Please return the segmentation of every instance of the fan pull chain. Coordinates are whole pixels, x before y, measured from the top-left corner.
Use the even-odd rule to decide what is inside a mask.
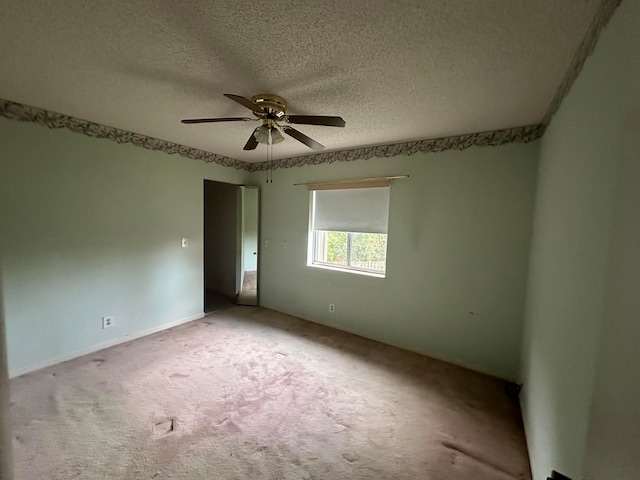
[[[273,145],[274,144],[271,143],[267,144],[267,158],[266,183],[273,183],[273,171],[272,167],[273,151]],[[270,138],[270,132],[269,134],[269,140]]]
[[[271,146],[269,141],[270,139],[270,132],[268,132],[268,136],[267,140],[268,140],[266,147],[266,171],[265,169],[266,175],[266,179],[265,183],[269,183],[269,176],[270,148]]]

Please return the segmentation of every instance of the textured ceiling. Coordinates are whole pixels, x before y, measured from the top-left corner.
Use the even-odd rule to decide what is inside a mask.
[[[532,2],[505,0],[400,0],[396,1],[328,0],[177,1],[169,0],[0,0],[0,97],[250,162],[266,160],[265,146],[249,153],[241,150],[256,124],[250,122],[186,125],[178,123],[183,118],[226,116],[252,116],[250,111],[221,95],[228,92],[249,97],[258,93],[274,93],[287,98],[290,114],[341,115],[346,121],[346,128],[299,125],[298,129],[326,146],[326,152],[531,125],[541,122],[598,8],[598,0],[543,0]],[[273,148],[273,159],[301,156],[314,152],[289,137]]]

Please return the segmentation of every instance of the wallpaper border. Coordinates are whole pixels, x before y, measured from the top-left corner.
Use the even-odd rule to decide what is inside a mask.
[[[563,79],[554,96],[542,121],[542,125],[546,128],[550,123],[553,117],[560,107],[562,102],[569,92],[573,84],[579,75],[583,68],[587,58],[592,54],[595,48],[600,34],[602,30],[608,23],[622,0],[602,0],[594,18],[590,24]]]
[[[247,162],[208,152],[194,148],[144,135],[61,114],[3,99],[0,99],[0,116],[13,120],[36,123],[52,129],[65,128],[73,132],[83,134],[91,137],[111,140],[121,144],[128,143],[150,150],[163,152],[169,154],[177,154],[192,159],[238,169],[246,169]]]
[[[65,128],[73,132],[96,138],[106,139],[121,143],[129,143],[150,150],[179,155],[193,159],[252,172],[344,161],[364,160],[376,157],[391,157],[401,155],[410,155],[421,152],[441,152],[454,149],[461,150],[475,146],[495,146],[515,142],[529,142],[541,137],[543,130],[540,125],[512,128],[500,130],[394,144],[335,151],[277,160],[266,162],[250,163],[171,142],[84,120],[7,100],[0,99],[0,116],[13,120],[36,123],[52,129]]]
[[[250,163],[248,171],[252,172],[330,163],[338,161],[348,161],[367,160],[373,158],[384,158],[405,155],[409,156],[419,152],[432,153],[443,152],[449,150],[463,150],[475,146],[497,146],[515,142],[528,143],[541,137],[544,131],[542,125],[533,125],[486,132],[477,133],[394,144],[360,148],[351,150],[343,150],[270,161],[266,162]]]

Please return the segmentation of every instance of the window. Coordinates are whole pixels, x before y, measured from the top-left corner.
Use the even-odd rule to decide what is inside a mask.
[[[372,273],[384,276],[386,269],[387,231],[389,200],[389,180],[381,182],[351,182],[347,184],[324,184],[322,188],[311,186],[311,216],[309,242],[309,264],[351,271]]]

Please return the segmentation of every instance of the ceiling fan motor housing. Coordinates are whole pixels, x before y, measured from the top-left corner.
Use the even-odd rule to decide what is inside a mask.
[[[259,94],[251,98],[252,102],[260,107],[268,113],[268,118],[278,119],[284,117],[286,112],[287,102],[282,97],[271,94]]]

